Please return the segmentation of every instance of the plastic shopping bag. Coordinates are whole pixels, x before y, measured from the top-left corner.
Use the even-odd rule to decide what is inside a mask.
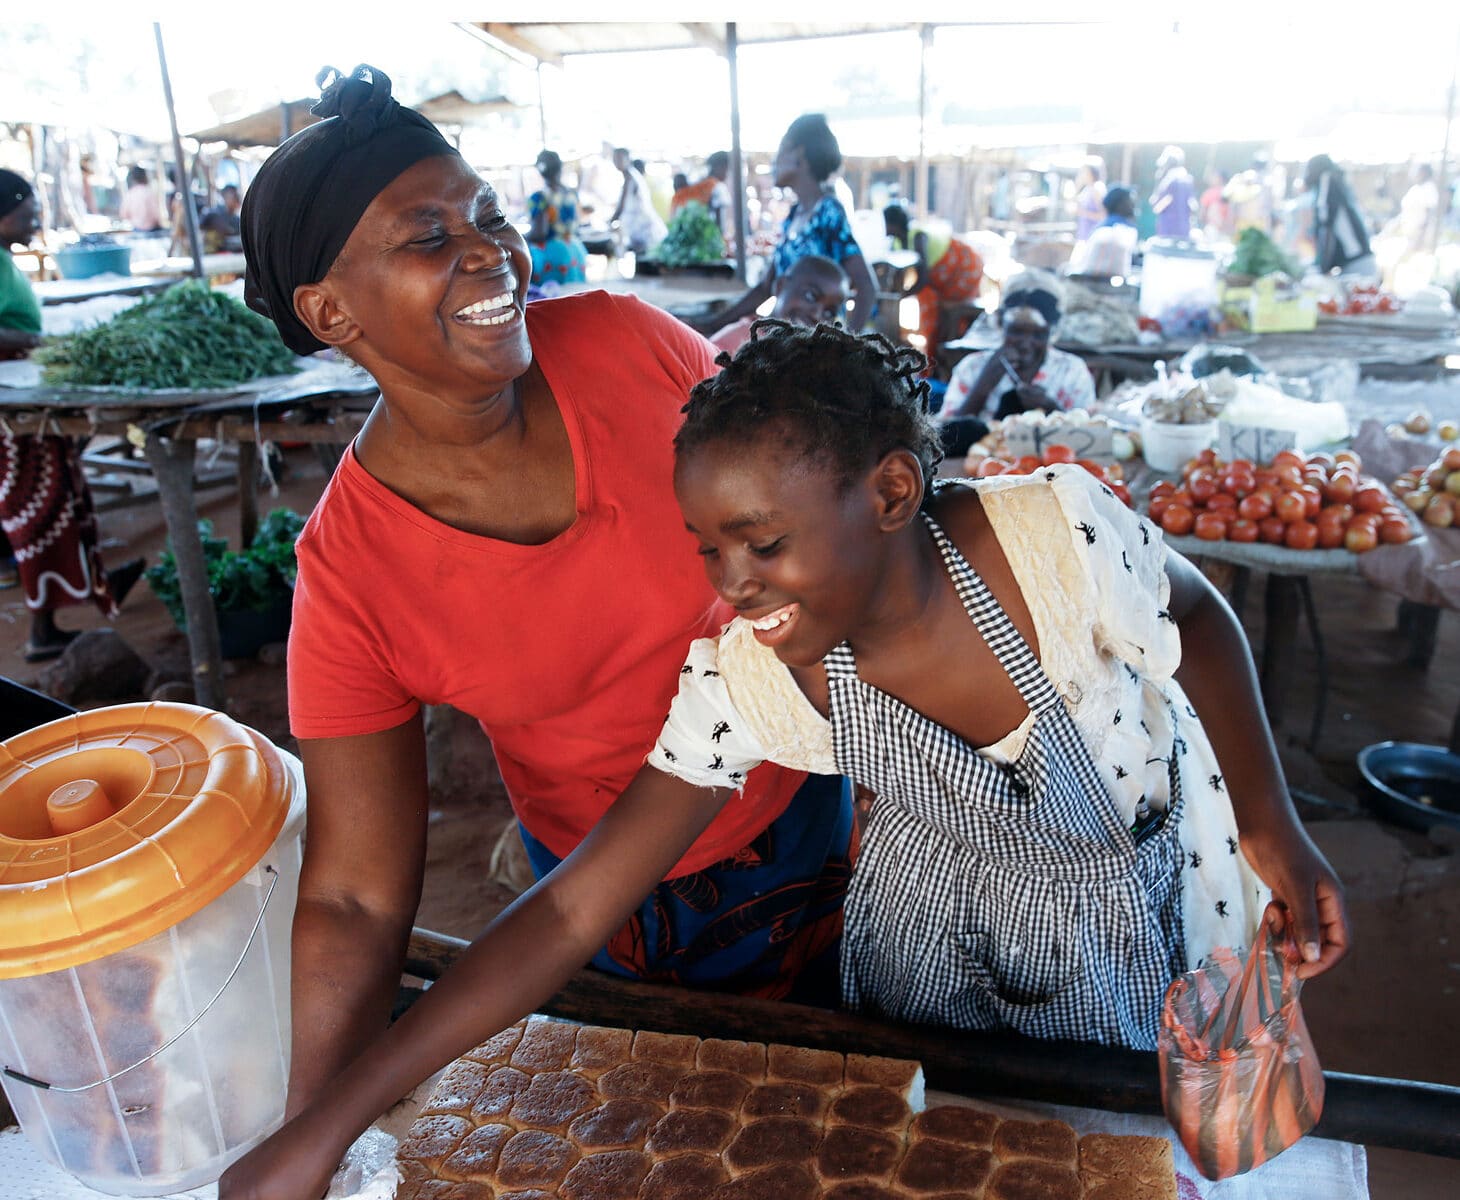
[[[1249,1171],[1295,1143],[1317,1123],[1322,1110],[1325,1083],[1299,1003],[1298,952],[1290,939],[1283,945],[1273,945],[1264,921],[1244,963],[1228,950],[1217,950],[1209,965],[1175,979],[1166,993],[1159,1033],[1159,1060],[1162,1096],[1166,1115],[1198,1169],[1211,1180],[1222,1179]]]

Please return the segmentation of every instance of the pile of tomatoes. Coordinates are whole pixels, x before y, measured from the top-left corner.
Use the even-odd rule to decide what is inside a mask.
[[[1040,456],[1026,455],[1013,460],[992,456],[981,459],[973,473],[980,478],[1002,475],[1028,475],[1044,467],[1056,464],[1074,464],[1080,466],[1109,488],[1127,507],[1133,507],[1131,495],[1124,481],[1123,470],[1118,462],[1107,467],[1090,459],[1079,459],[1072,448],[1061,444],[1045,445]]]
[[[1391,293],[1373,284],[1351,283],[1346,286],[1344,300],[1320,299],[1317,304],[1318,310],[1327,315],[1340,315],[1353,316],[1396,313],[1403,310],[1403,302]]]
[[[1178,536],[1194,535],[1204,540],[1272,544],[1298,550],[1341,549],[1360,554],[1382,543],[1404,543],[1413,537],[1413,525],[1393,495],[1376,480],[1362,474],[1360,457],[1351,451],[1304,456],[1294,451],[1280,451],[1268,467],[1258,467],[1248,460],[1222,461],[1208,448],[1184,466],[1180,485],[1163,480],[1151,488],[1148,513],[1167,533]]]

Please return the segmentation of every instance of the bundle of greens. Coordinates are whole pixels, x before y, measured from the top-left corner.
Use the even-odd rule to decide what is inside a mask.
[[[43,366],[43,382],[56,385],[89,385],[148,389],[225,387],[263,376],[294,372],[294,354],[284,345],[271,322],[199,280],[187,280],[128,309],[106,323],[46,343],[33,357]]]
[[[229,551],[227,539],[214,535],[212,523],[205,519],[198,522],[211,595],[217,612],[268,611],[289,599],[296,574],[295,542],[305,520],[290,509],[275,509],[262,520],[248,549],[240,552]],[[165,550],[158,563],[145,572],[149,584],[180,628],[186,629],[177,565],[171,550]]]
[[[1234,257],[1228,268],[1228,274],[1258,278],[1269,274],[1282,273],[1293,279],[1301,279],[1304,272],[1301,264],[1287,254],[1266,234],[1255,228],[1248,228],[1243,230],[1238,240]]]
[[[691,202],[684,205],[674,216],[670,223],[665,237],[654,250],[652,258],[665,266],[676,267],[721,262],[725,255],[725,243],[719,226],[706,206],[698,202]]]

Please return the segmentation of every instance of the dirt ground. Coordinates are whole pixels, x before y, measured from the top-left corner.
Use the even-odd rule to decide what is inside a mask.
[[[1460,614],[1442,614],[1437,651],[1428,670],[1403,665],[1408,642],[1395,630],[1396,600],[1355,579],[1315,578],[1313,583],[1333,673],[1327,722],[1315,756],[1295,743],[1305,734],[1313,697],[1311,648],[1300,648],[1289,704],[1289,727],[1278,734],[1289,782],[1301,796],[1310,830],[1345,882],[1356,941],[1347,960],[1304,993],[1305,1011],[1326,1069],[1460,1085],[1460,840],[1429,839],[1371,818],[1359,803],[1355,753],[1366,744],[1387,739],[1443,744],[1460,704]],[[490,869],[495,846],[511,818],[484,739],[473,724],[444,711],[432,721],[433,806],[427,881],[418,923],[449,933],[470,936],[512,896]],[[1460,1162],[1377,1150],[1370,1155],[1371,1193],[1377,1200],[1439,1200],[1460,1195]],[[283,666],[242,660],[230,664],[227,682],[231,713],[285,746],[293,746],[287,731]],[[186,671],[186,644],[144,582],[130,597],[114,627],[148,661]],[[159,510],[152,502],[104,510],[100,517],[104,553],[112,564],[139,552],[155,561],[165,538]],[[0,673],[34,684],[40,670],[20,659],[28,619],[18,590],[0,592]],[[305,513],[325,483],[324,469],[308,449],[288,451],[280,497],[261,497],[262,510],[282,503]],[[234,492],[225,488],[205,493],[199,508],[232,538],[237,534]],[[1244,619],[1254,645],[1261,645],[1261,589],[1255,586]],[[93,609],[71,609],[60,616],[65,627],[90,628],[106,624]]]

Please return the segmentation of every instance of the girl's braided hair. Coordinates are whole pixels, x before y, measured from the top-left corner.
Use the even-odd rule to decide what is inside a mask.
[[[693,387],[674,444],[679,456],[716,441],[751,443],[775,428],[788,448],[804,457],[831,463],[843,488],[849,486],[873,463],[897,448],[907,450],[920,461],[926,486],[943,455],[939,435],[927,412],[928,384],[916,376],[927,360],[911,347],[897,346],[879,334],[855,335],[826,323],[810,329],[767,317],[753,323],[749,339],[732,357],[723,353],[715,360],[723,370]]]

